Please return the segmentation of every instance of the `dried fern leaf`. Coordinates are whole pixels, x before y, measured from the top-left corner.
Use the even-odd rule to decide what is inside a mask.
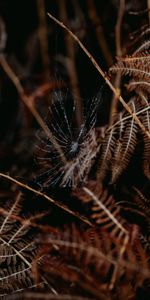
[[[0,224],[0,296],[4,297],[10,294],[35,286],[34,280],[32,272],[32,261],[36,254],[38,250],[33,239],[33,235],[30,226],[30,221],[25,220],[23,216],[21,217],[22,212],[21,209],[21,204],[23,200],[22,193],[19,192],[14,194],[16,197],[14,201],[1,198],[1,206],[0,213],[1,217]],[[8,201],[9,205],[6,203]],[[4,203],[4,208],[2,207]]]
[[[120,215],[120,211],[119,207],[115,205],[115,202],[113,196],[108,194],[107,191],[102,191],[102,192],[98,199],[97,195],[86,187],[83,187],[84,191],[90,196],[93,203],[92,208],[93,212],[92,217],[95,221],[97,225],[102,226],[102,228],[109,230],[111,230],[111,234],[117,238],[119,235],[119,239],[123,238],[128,235],[126,230],[124,227],[125,222],[123,220]]]
[[[99,166],[97,174],[97,178],[101,181],[105,176],[107,171],[111,169],[112,165],[112,161],[113,153],[114,153],[117,140],[116,137],[116,128],[112,128],[105,136],[101,145],[101,152]]]
[[[121,240],[116,239],[107,231],[92,232],[92,239],[89,231],[80,232],[79,230],[74,227],[69,230],[61,232],[56,235],[47,234],[46,237],[42,236],[39,242],[43,247],[43,254],[45,250],[45,262],[41,266],[42,273],[48,272],[50,278],[55,274],[59,280],[70,281],[80,285],[80,291],[86,287],[86,292],[90,291],[93,296],[98,296],[100,291],[107,291],[111,280],[111,271],[112,267],[117,267],[117,278],[122,278],[122,276],[128,280],[130,279],[131,281],[139,276],[138,281],[143,282],[146,277],[149,276],[149,269],[146,255],[141,246],[138,240],[134,239],[134,241],[126,247],[125,255],[121,255],[122,247]],[[66,267],[64,272],[63,265],[58,268],[57,258],[59,254]],[[52,268],[51,261],[55,256],[56,264],[55,261]],[[107,286],[103,283],[107,281]],[[132,232],[131,227],[129,232]],[[115,284],[114,289],[117,288]]]
[[[122,142],[120,142],[118,152],[116,157],[115,155],[115,158],[112,170],[112,183],[116,181],[120,175],[126,168],[135,149],[137,142],[137,134],[138,130],[137,126],[134,121],[134,119],[133,119],[126,121],[126,123],[124,125],[124,130],[122,134],[121,139]],[[133,100],[132,102],[131,100],[130,105],[134,113],[136,113],[136,108]]]
[[[119,72],[123,75],[128,75],[133,76],[133,77],[147,80],[147,78],[150,79],[149,67],[143,62],[141,64],[141,61],[135,62],[125,62],[119,61],[118,63],[111,68],[110,67],[110,71],[111,73],[115,73]]]
[[[145,137],[145,135],[143,135],[143,142],[144,146],[143,157],[143,167],[145,176],[150,179],[150,140]],[[142,93],[140,96],[142,100],[143,105],[141,105],[148,109],[141,114],[142,121],[146,129],[150,132],[150,106],[148,101],[148,97]]]

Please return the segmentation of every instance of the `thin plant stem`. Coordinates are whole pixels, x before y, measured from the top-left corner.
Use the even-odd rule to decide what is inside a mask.
[[[116,53],[117,57],[120,58],[122,57],[122,53],[121,36],[121,27],[123,19],[125,7],[125,0],[120,0],[120,2],[119,7],[117,20],[115,28],[115,35]],[[116,112],[117,114],[118,98],[117,99],[116,95],[113,95],[111,107],[110,114],[109,125],[112,125],[113,121],[113,117]],[[120,91],[121,77],[121,72],[118,72],[115,78],[114,85],[117,90]]]
[[[111,90],[119,101],[121,102],[123,106],[129,113],[144,133],[150,140],[150,133],[141,122],[134,112],[131,109],[125,101],[120,94],[120,90],[119,92],[118,89],[115,88],[111,82],[108,77],[98,64],[92,55],[86,48],[77,36],[69,29],[60,21],[52,15],[49,13],[48,12],[48,16],[61,27],[65,29],[79,45],[81,48],[89,58],[92,63],[99,73],[103,78],[108,86],[109,86]]]
[[[56,150],[60,155],[61,158],[65,165],[66,163],[66,159],[64,154],[60,146],[48,127],[41,117],[38,112],[34,106],[34,98],[31,96],[33,95],[29,96],[26,95],[22,85],[21,84],[18,77],[16,75],[7,62],[4,55],[2,54],[0,54],[0,64],[7,75],[12,81],[14,84],[21,98],[21,99],[28,108],[38,123],[45,133],[46,135],[52,143]]]
[[[0,173],[0,177],[4,178],[12,182],[13,182],[19,186],[34,193],[35,194],[42,197],[46,199],[54,205],[58,207],[68,213],[72,215],[88,225],[92,226],[91,222],[85,217],[80,216],[79,214],[69,209],[68,207],[53,199],[44,193],[39,191],[24,183],[6,174],[2,173]]]

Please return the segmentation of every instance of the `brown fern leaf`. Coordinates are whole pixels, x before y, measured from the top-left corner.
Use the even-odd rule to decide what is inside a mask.
[[[128,75],[131,77],[131,81],[129,82],[128,89],[136,91],[137,94],[139,90],[140,91],[145,91],[149,92],[150,90],[150,55],[149,51],[150,47],[150,42],[148,38],[142,45],[140,45],[133,54],[124,58],[119,58],[117,64],[110,68],[110,73],[115,73],[119,72],[123,75]],[[147,32],[147,29],[146,32],[149,33],[149,27]]]
[[[106,131],[105,136],[101,145],[101,153],[99,165],[97,175],[98,180],[103,179],[108,171],[111,176],[111,183],[115,182],[127,167],[130,161],[135,149],[137,142],[138,127],[131,115],[125,111],[121,111],[115,119],[112,126],[107,128]],[[142,110],[141,106],[137,100],[134,97],[128,104],[131,109],[132,109],[133,113],[138,114]]]
[[[101,179],[105,177],[106,171],[110,170],[112,167],[112,156],[115,150],[115,148],[117,141],[117,137],[116,139],[117,132],[115,127],[114,127],[109,130],[111,131],[106,132],[105,137],[103,140],[101,147],[101,151],[100,160],[99,164],[100,166],[97,173],[97,176],[100,182],[101,182]]]
[[[150,141],[139,129],[133,117],[123,110],[116,117],[111,126],[107,129],[105,133],[105,137],[101,147],[100,171],[99,169],[98,174],[98,178],[103,178],[108,171],[111,176],[111,183],[115,183],[120,176],[126,169],[128,165],[135,150],[136,146],[138,142],[138,137],[140,133],[143,139],[143,165],[144,173],[146,177],[150,178],[150,154]],[[150,56],[149,52],[150,44],[146,42],[140,47],[131,55],[124,58],[119,58],[117,63],[110,69],[110,73],[120,73],[123,75],[128,75],[130,79],[127,88],[129,91],[133,91],[137,94],[128,102],[128,104],[133,114],[134,115],[138,116],[145,129],[149,132],[150,130],[149,100],[150,86]],[[144,35],[149,35],[149,29],[147,30]]]
[[[111,73],[115,73],[119,72],[123,75],[129,75],[134,77],[135,78],[139,78],[140,80],[144,80],[146,81],[147,79],[150,80],[149,66],[145,63],[145,58],[144,61],[140,60],[131,61],[130,59],[129,63],[127,60],[123,62],[124,61],[120,61],[115,65],[111,68],[110,67],[110,71]]]
[[[122,241],[123,245],[125,240],[125,244],[128,243],[128,238],[129,240],[128,234],[125,228],[125,222],[122,218],[120,214],[120,210],[118,205],[115,204],[115,201],[113,196],[106,190],[101,189],[101,192],[97,195],[95,190],[93,191],[90,189],[86,187],[82,188],[89,197],[92,202],[92,217],[96,224],[106,230],[111,231],[112,237],[113,235],[116,239],[118,238]]]
[[[94,220],[95,224],[99,227],[104,229],[111,233],[112,236],[122,244],[122,246],[120,250],[120,260],[124,254],[125,251],[129,241],[129,235],[125,227],[125,222],[122,218],[120,214],[120,211],[119,206],[116,206],[113,196],[106,191],[108,190],[103,190],[102,188],[98,189],[99,184],[95,183],[96,185],[96,189],[95,187],[93,192],[89,187],[82,187],[85,192],[90,198],[88,199],[92,201],[92,217]],[[111,287],[113,287],[116,276],[117,271],[117,267],[115,267],[112,277],[111,283]],[[98,190],[98,195],[97,193]]]
[[[92,181],[92,180],[87,183],[87,185],[81,190],[82,189],[77,189],[73,192],[73,196],[74,195],[84,203],[89,203],[90,205],[90,215],[91,217],[94,221],[94,225],[95,225],[106,230],[110,231],[112,236],[113,236],[117,239],[121,240],[123,238],[127,235],[126,224],[125,220],[121,217],[119,205],[116,204],[113,196],[108,190],[103,188],[97,181]]]
[[[142,283],[147,276],[149,276],[149,268],[146,256],[137,237],[129,244],[123,256],[121,258],[120,254],[122,247],[121,241],[115,239],[110,232],[104,230],[98,231],[95,230],[93,235],[93,228],[92,231],[92,240],[91,237],[90,230],[80,232],[74,225],[70,230],[68,229],[61,232],[56,235],[52,235],[48,232],[46,236],[42,236],[39,241],[40,245],[43,245],[42,256],[45,252],[44,260],[40,266],[40,272],[46,273],[50,281],[55,275],[57,282],[61,280],[74,283],[75,290],[71,290],[70,294],[73,295],[74,291],[77,291],[79,287],[80,295],[84,295],[85,290],[86,288],[86,296],[88,292],[97,299],[115,299],[119,281],[121,285],[122,279],[125,285],[129,280],[133,284],[132,289],[134,289],[138,282]],[[110,287],[112,280],[112,269],[117,269],[116,275],[114,282],[114,289],[112,294]],[[63,263],[58,263],[58,261],[62,261]],[[136,277],[137,281],[133,282]],[[132,234],[132,230],[130,227],[130,231]],[[53,264],[50,263],[52,259]],[[55,256],[56,260],[53,259]]]
[[[150,28],[148,28],[142,32],[140,36],[141,39],[141,37],[145,37],[145,41],[136,49],[132,55],[124,57],[125,58],[118,58],[118,63],[116,64],[111,68],[110,69],[110,73],[114,73],[121,72],[122,75],[129,75],[131,80],[129,81],[128,88],[129,90],[134,91],[135,91],[137,95],[139,92],[144,91],[149,93],[150,91],[150,51],[149,53],[150,47],[150,42],[149,38]]]
[[[120,61],[129,63],[132,62],[141,62],[139,61],[145,62],[149,62],[150,58],[150,55],[148,50],[143,51],[138,53],[134,52],[134,56],[133,54],[131,55],[127,55],[124,57],[123,57],[118,58],[117,56],[117,60]]]
[[[99,280],[101,277],[105,281],[110,271],[111,265],[115,264],[114,258],[115,256],[115,252],[119,250],[112,247],[113,241],[108,241],[107,245],[104,244],[102,236],[100,238],[95,231],[94,240],[90,241],[90,232],[81,233],[74,227],[70,230],[66,230],[56,236],[52,236],[49,234],[41,243],[45,244],[46,248],[43,248],[43,252],[47,250],[49,254],[50,254],[53,249],[59,253],[65,264],[65,270],[64,266],[59,263],[59,268],[57,264],[53,264],[53,267],[50,267],[50,263],[47,261],[51,259],[46,256],[46,261],[43,265],[44,269],[46,268],[46,272],[51,272],[58,275],[66,280],[73,281],[81,285],[82,288],[82,283],[86,282],[94,285],[92,290],[97,289],[100,291],[100,287],[97,282],[98,281],[94,282],[93,275],[99,273],[103,272],[103,277],[99,275]],[[108,250],[107,255],[105,252]]]
[[[124,75],[129,75],[135,78],[143,80],[141,79],[148,79],[149,81],[149,70],[150,58],[149,49],[147,50],[144,49],[144,46],[142,51],[142,49],[137,52],[134,52],[132,55],[124,57],[125,58],[118,58],[118,63],[117,63],[112,67],[110,69],[110,73],[115,73],[119,71]],[[149,42],[149,46],[150,48],[150,44]]]
[[[120,129],[119,132],[119,136],[117,148],[116,148],[114,157],[113,162],[112,173],[112,177],[111,181],[112,183],[116,181],[120,175],[126,168],[135,149],[137,142],[137,135],[138,129],[133,118],[131,118],[122,125],[121,123],[119,127],[120,127],[124,126],[124,130]],[[134,101],[132,100],[129,104],[129,105],[134,113],[136,113],[136,107]]]
[[[150,179],[150,139],[147,139],[145,135],[143,137],[144,150],[143,153],[143,168],[145,176]],[[142,108],[145,107],[145,111],[141,115],[143,122],[144,125],[147,130],[150,131],[150,106],[148,100],[148,96],[143,94],[139,95],[141,96],[142,106]]]
[[[143,43],[135,50],[134,55],[141,54],[143,52],[144,54],[144,52],[149,50],[150,46],[150,40],[146,38],[144,42],[145,43]],[[150,31],[150,28],[148,28],[147,31],[144,32],[148,34],[150,33],[149,29]]]
[[[150,250],[150,244],[149,240],[150,232],[150,199],[146,197],[143,193],[136,188],[135,187],[133,188],[134,192],[132,199],[132,201],[122,201],[120,204],[123,208],[126,211],[131,213],[129,214],[133,214],[138,216],[137,221],[141,226],[140,222],[142,221],[142,226],[141,225],[142,231],[140,234],[140,239],[144,249],[147,251],[147,252],[149,256]],[[145,225],[144,227],[143,225],[144,223]]]
[[[135,213],[140,216],[142,216],[149,227],[150,221],[150,200],[145,197],[142,192],[141,192],[136,188],[134,186],[134,190],[136,193],[133,198],[132,201],[132,202],[125,201],[121,201],[120,203],[123,207],[125,209],[128,211],[129,210],[134,213]]]
[[[36,287],[32,273],[32,261],[38,249],[34,240],[31,224],[30,220],[35,218],[29,218],[27,219],[20,215],[23,213],[21,212],[23,197],[21,192],[14,192],[13,197],[15,197],[15,202],[12,197],[12,199],[4,197],[0,199],[0,263],[0,297],[6,298],[7,295],[22,291],[28,288]],[[43,284],[41,280],[40,285]]]

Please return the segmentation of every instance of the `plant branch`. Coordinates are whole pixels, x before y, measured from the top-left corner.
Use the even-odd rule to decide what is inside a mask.
[[[61,158],[64,163],[66,164],[66,159],[62,150],[60,146],[48,127],[41,117],[36,109],[33,104],[34,103],[34,99],[32,95],[30,96],[28,96],[26,95],[22,85],[21,84],[19,79],[9,65],[6,60],[3,54],[0,54],[0,64],[7,75],[11,80],[14,84],[22,100],[32,114],[35,118],[37,122],[43,130],[44,131],[46,135],[52,143],[55,148],[60,155]]]
[[[119,91],[113,86],[108,77],[98,64],[94,58],[91,54],[86,48],[77,36],[69,29],[65,26],[63,22],[59,21],[59,20],[49,13],[48,12],[48,16],[61,27],[65,29],[79,45],[88,57],[94,66],[103,78],[108,86],[109,86],[111,90],[119,101],[120,101],[125,109],[131,114],[133,118],[140,128],[147,136],[150,140],[150,132],[146,130],[145,126],[144,126],[136,115],[130,108],[126,102],[124,100],[120,94],[120,91]]]
[[[81,217],[78,213],[71,210],[66,206],[53,199],[44,193],[40,192],[26,184],[25,184],[6,174],[2,173],[0,173],[0,177],[4,178],[8,180],[17,184],[17,185],[30,191],[37,195],[42,197],[46,199],[53,204],[58,207],[77,218],[83,222],[91,226],[92,226],[91,222],[86,218],[82,216]]]

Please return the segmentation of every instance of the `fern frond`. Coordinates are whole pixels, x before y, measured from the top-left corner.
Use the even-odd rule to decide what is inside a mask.
[[[150,79],[150,74],[149,69],[145,63],[146,62],[137,61],[133,61],[127,62],[129,61],[122,62],[124,61],[119,61],[117,64],[110,68],[110,72],[112,73],[116,73],[119,72],[123,75],[128,75],[132,76],[136,78],[144,79],[146,80],[147,78]]]
[[[123,58],[119,58],[117,63],[110,69],[110,73],[116,73],[118,72],[126,76],[127,74],[130,78],[126,88],[130,91],[133,91],[137,94],[128,103],[129,107],[130,107],[133,114],[134,115],[138,116],[145,129],[148,133],[150,130],[149,98],[150,86],[150,62],[149,47],[149,43],[146,42],[140,47],[131,55]],[[149,169],[150,161],[149,163],[150,157],[149,158],[150,148],[150,141],[139,129],[135,122],[133,117],[123,110],[118,114],[117,121],[113,122],[112,126],[106,132],[104,140],[104,144],[112,135],[112,131],[116,132],[116,138],[112,144],[115,153],[110,153],[109,160],[109,170],[112,174],[111,183],[115,183],[116,181],[127,167],[138,143],[138,135],[142,136],[143,140],[143,159],[144,173],[146,177],[150,178],[150,167]],[[149,34],[149,31],[144,34]],[[123,130],[119,127],[122,126]],[[105,164],[105,161],[102,163]]]
[[[134,187],[134,192],[135,190],[136,194],[133,198],[132,202],[124,201],[122,203],[123,207],[125,207],[125,209],[132,211],[138,215],[141,215],[143,217],[147,224],[150,224],[150,200],[145,197],[142,192],[138,190],[138,189]]]
[[[138,55],[136,54],[140,53],[144,51],[148,51],[149,50],[146,50],[150,48],[150,40],[148,39],[149,40],[145,40],[143,44],[138,47],[134,53],[134,55]],[[148,30],[147,33],[149,33]]]
[[[117,240],[112,236],[110,232],[103,230],[94,232],[91,240],[90,230],[81,232],[76,228],[74,227],[69,230],[68,229],[56,235],[47,234],[46,237],[42,236],[39,242],[43,246],[42,255],[45,253],[44,260],[39,269],[47,273],[49,279],[54,275],[61,280],[74,282],[74,285],[78,284],[80,287],[80,291],[86,287],[87,292],[88,292],[97,298],[103,290],[104,294],[107,290],[109,296],[109,291],[108,286],[110,285],[112,278],[112,269],[117,269],[117,279],[124,277],[124,276],[132,281],[136,276],[140,276],[142,282],[149,274],[149,270],[148,263],[145,259],[145,254],[138,240],[127,247],[124,255],[120,255],[122,247],[121,240],[117,239]],[[64,270],[63,265],[59,267],[58,261],[61,258],[65,265],[65,273]],[[56,264],[54,261],[51,267],[51,260],[56,259]],[[114,290],[116,290],[118,284],[114,285]]]
[[[150,58],[149,51],[145,50],[146,51],[139,52],[137,55],[135,51],[134,54],[135,55],[127,55],[124,57],[120,57],[116,59],[119,61],[126,62],[128,63],[133,62],[137,63],[135,62],[139,62],[142,61],[142,63],[145,62],[146,64],[149,60],[150,62]]]
[[[143,157],[143,168],[145,176],[150,179],[150,140],[145,137],[145,135],[143,135],[143,142],[144,146]],[[142,114],[142,117],[143,123],[146,129],[150,132],[150,106],[148,100],[148,98],[143,94],[140,95],[144,106],[149,109]]]
[[[129,91],[133,91],[137,90],[135,91],[139,94],[140,92],[144,91],[149,93],[150,91],[150,80],[146,79],[148,80],[144,80],[132,79],[128,85],[127,86],[127,87]]]
[[[105,136],[101,145],[101,153],[99,165],[100,165],[98,169],[97,176],[98,179],[103,179],[108,171],[111,176],[111,183],[115,182],[127,167],[134,152],[137,142],[138,127],[133,118],[129,114],[124,111],[117,114],[119,115],[114,120],[114,122],[110,128],[108,127],[106,130]],[[133,98],[128,105],[132,110],[135,115],[142,113],[142,110],[138,102]]]
[[[99,165],[100,165],[99,169],[97,173],[97,177],[100,181],[105,175],[107,170],[108,171],[112,166],[112,156],[115,150],[116,142],[117,142],[116,135],[116,128],[113,127],[108,133],[106,133],[105,137],[103,140],[101,147],[101,153]]]
[[[30,220],[26,220],[22,215],[21,203],[23,202],[23,197],[21,192],[17,192],[14,202],[11,200],[1,199],[1,206],[0,213],[1,217],[0,224],[0,295],[4,297],[9,294],[29,288],[35,285],[33,276],[32,271],[32,261],[37,253],[38,249],[33,238],[31,224]],[[33,217],[29,218],[32,219]]]
[[[122,135],[120,137],[120,141],[118,146],[119,148],[114,158],[114,162],[112,170],[112,183],[116,181],[119,176],[127,166],[134,151],[137,143],[137,134],[138,130],[137,126],[134,121],[134,119],[130,119],[132,120],[128,120],[124,125],[124,131],[122,131]],[[136,113],[136,109],[135,104],[132,100],[130,103],[130,104],[134,113]]]
[[[92,217],[95,221],[95,222],[98,226],[102,226],[102,228],[106,229],[111,231],[112,236],[119,237],[119,239],[127,237],[127,241],[128,239],[128,235],[126,230],[124,226],[126,224],[123,220],[120,215],[120,211],[119,207],[115,205],[115,202],[113,196],[111,195],[106,191],[102,191],[98,198],[96,194],[86,187],[82,188],[84,189],[85,193],[89,195],[90,196],[93,203],[92,207],[92,211],[93,211]]]

